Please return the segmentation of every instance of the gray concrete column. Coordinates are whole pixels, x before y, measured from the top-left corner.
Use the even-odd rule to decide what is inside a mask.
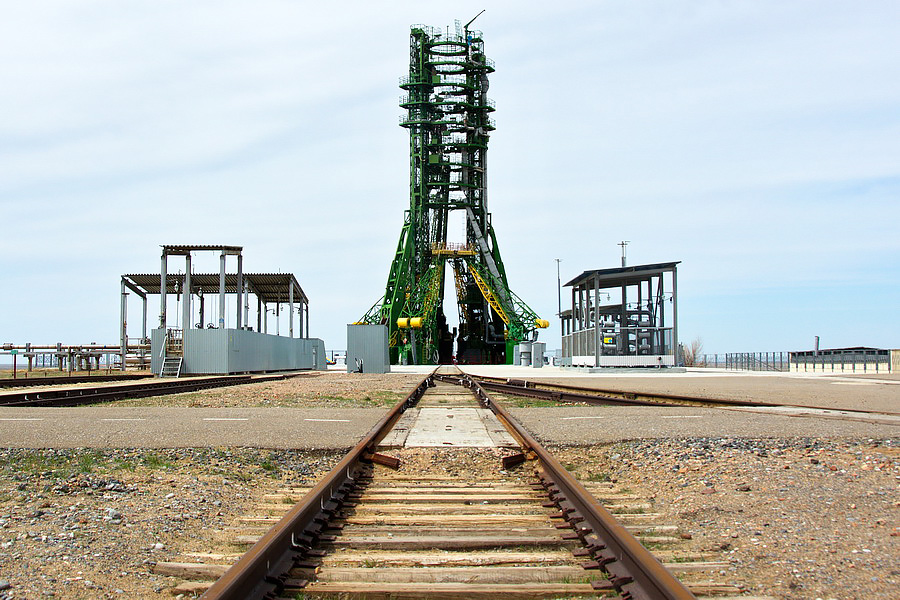
[[[237,254],[237,277],[236,290],[237,294],[236,311],[236,329],[241,329],[242,325],[243,303],[243,284],[242,261],[242,254]]]
[[[309,328],[309,308],[308,303],[305,303],[305,328],[304,332],[306,337],[308,338],[310,337]]]
[[[220,329],[225,329],[225,290],[226,268],[226,255],[224,251],[221,252],[220,259],[219,297],[219,321],[218,325]]]
[[[290,319],[289,324],[289,337],[293,339],[294,327],[294,312],[293,314],[294,306],[294,291],[293,287],[292,282],[289,282],[289,315]]]
[[[599,359],[601,354],[602,336],[600,326],[599,293],[599,277],[595,277],[594,280],[594,344],[594,354],[595,358],[594,367],[599,366]]]
[[[673,355],[677,356],[678,340],[678,329],[677,306],[677,267],[673,265],[673,292],[673,338],[672,342],[673,348]]]
[[[147,297],[142,295],[142,338],[141,336],[142,343],[147,337],[147,324],[148,308]]]
[[[302,298],[300,301],[299,328],[300,326],[299,338],[307,337],[305,335],[304,320],[305,316],[306,304]]]
[[[249,282],[245,280],[243,288],[243,315],[244,315],[243,322],[246,327],[249,328]]]
[[[126,284],[124,278],[121,281],[121,295],[120,316],[121,330],[120,335],[121,369],[124,372],[126,368],[127,341],[127,298],[128,294],[126,290]]]
[[[160,292],[160,316],[159,327],[164,330],[166,329],[166,313],[167,291],[167,256],[164,250],[161,259]]]
[[[189,252],[185,255],[185,274],[183,290],[183,300],[182,327],[185,332],[192,327],[192,296],[191,273],[192,269],[191,264],[191,256]]]

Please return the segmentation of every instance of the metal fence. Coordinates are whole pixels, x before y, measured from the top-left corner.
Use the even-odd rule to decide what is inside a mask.
[[[741,371],[812,372],[879,373],[891,371],[890,351],[873,349],[869,350],[860,349],[855,351],[843,352],[824,351],[817,354],[811,352],[789,352],[785,351],[713,354],[703,354],[698,356],[693,366]]]
[[[790,370],[790,353],[786,351],[778,351],[774,352],[756,352],[740,353],[706,354],[700,355],[697,360],[695,366],[713,368],[721,368],[731,370],[785,372]]]

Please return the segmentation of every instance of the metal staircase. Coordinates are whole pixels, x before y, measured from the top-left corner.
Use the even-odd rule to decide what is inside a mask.
[[[184,346],[183,339],[183,329],[170,329],[167,330],[161,354],[162,364],[160,368],[159,377],[180,377],[181,370],[183,365]]]
[[[164,358],[159,377],[172,377],[179,378],[183,362],[183,356],[170,356]]]

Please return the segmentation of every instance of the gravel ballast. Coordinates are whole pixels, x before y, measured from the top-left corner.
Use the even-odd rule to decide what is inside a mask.
[[[583,481],[612,480],[649,499],[664,521],[677,525],[686,538],[683,550],[719,553],[731,566],[719,574],[724,583],[734,584],[753,594],[801,600],[859,598],[893,600],[900,588],[900,532],[898,489],[900,473],[900,440],[751,439],[699,438],[635,441],[597,446],[557,448],[559,459]]]
[[[177,580],[150,572],[157,561],[177,560],[183,552],[235,552],[223,531],[254,506],[263,495],[285,485],[309,485],[322,477],[342,456],[344,452],[276,451],[239,448],[235,449],[111,450],[0,450],[0,577],[8,588],[0,590],[0,600],[53,597],[62,598],[171,598],[169,591]]]

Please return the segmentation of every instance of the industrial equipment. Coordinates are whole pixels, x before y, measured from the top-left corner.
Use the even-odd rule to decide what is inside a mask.
[[[401,78],[400,86],[405,92],[399,105],[407,111],[399,124],[410,132],[410,200],[383,296],[359,322],[388,326],[391,363],[419,364],[449,363],[454,355],[460,363],[511,363],[515,345],[536,335],[536,330],[549,325],[510,290],[487,205],[486,156],[490,132],[496,129],[490,115],[496,108],[487,95],[489,74],[494,71],[494,63],[485,56],[482,32],[468,29],[474,19],[462,27],[457,20],[454,30],[415,25],[411,27],[409,76]],[[459,329],[450,330],[443,309],[446,264],[453,270],[459,313]],[[448,242],[448,222],[452,213],[462,214],[465,230],[465,242]]]

